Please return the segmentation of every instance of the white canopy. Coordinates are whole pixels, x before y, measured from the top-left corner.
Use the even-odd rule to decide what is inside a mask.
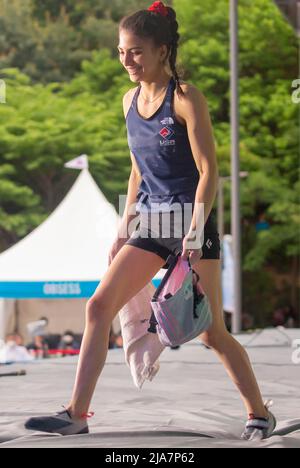
[[[116,236],[118,217],[114,207],[107,201],[89,172],[86,168],[80,174],[73,186],[62,202],[44,222],[22,240],[0,255],[0,281],[22,282],[27,281],[33,282],[40,281],[72,281],[76,280],[87,281],[99,280],[107,268],[108,254],[113,240]]]

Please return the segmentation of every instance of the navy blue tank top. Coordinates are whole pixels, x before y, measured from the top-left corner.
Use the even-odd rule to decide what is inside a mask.
[[[174,92],[176,85],[175,79],[171,77],[164,100],[155,113],[149,118],[144,118],[139,114],[137,106],[137,99],[141,88],[141,84],[136,91],[126,118],[128,145],[136,160],[142,179],[139,189],[136,208],[137,212],[149,211],[153,212],[162,211],[168,211],[168,206],[178,203],[182,207],[184,203],[191,203],[194,208],[195,195],[200,176],[191,149],[186,127],[179,122],[174,115],[173,104]],[[163,207],[157,208],[162,203],[167,204]]]

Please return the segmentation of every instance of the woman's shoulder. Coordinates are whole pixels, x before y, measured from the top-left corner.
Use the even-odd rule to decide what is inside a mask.
[[[182,90],[186,98],[192,98],[196,96],[194,95],[202,96],[204,99],[204,95],[202,92],[198,87],[191,83],[181,80],[179,80],[179,83]],[[176,92],[176,94],[179,98],[180,96],[177,89]]]
[[[128,112],[131,104],[132,102],[133,97],[135,93],[138,88],[138,85],[137,87],[129,89],[124,95],[123,98],[123,105],[124,115],[126,119],[126,117]]]
[[[179,81],[180,86],[183,92],[183,96],[179,93],[177,89],[175,90],[174,103],[175,109],[180,117],[181,116],[186,121],[187,116],[195,113],[195,110],[200,111],[198,110],[206,109],[207,105],[206,99],[204,95],[198,87],[191,83],[180,80]]]

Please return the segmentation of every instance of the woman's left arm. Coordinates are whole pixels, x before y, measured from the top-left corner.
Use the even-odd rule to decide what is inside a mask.
[[[189,233],[196,232],[199,237],[199,227],[201,233],[207,220],[213,206],[217,191],[219,175],[212,126],[209,112],[207,102],[204,96],[196,87],[189,85],[185,93],[185,97],[181,107],[182,116],[186,122],[188,135],[193,155],[200,177],[195,198],[195,206]],[[198,220],[201,212],[201,203],[204,210],[204,224],[199,226]]]

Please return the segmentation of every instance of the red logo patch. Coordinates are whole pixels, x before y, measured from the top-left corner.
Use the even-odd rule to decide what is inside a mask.
[[[168,138],[173,134],[175,133],[170,129],[171,128],[165,127],[161,129],[159,133],[164,139]]]

